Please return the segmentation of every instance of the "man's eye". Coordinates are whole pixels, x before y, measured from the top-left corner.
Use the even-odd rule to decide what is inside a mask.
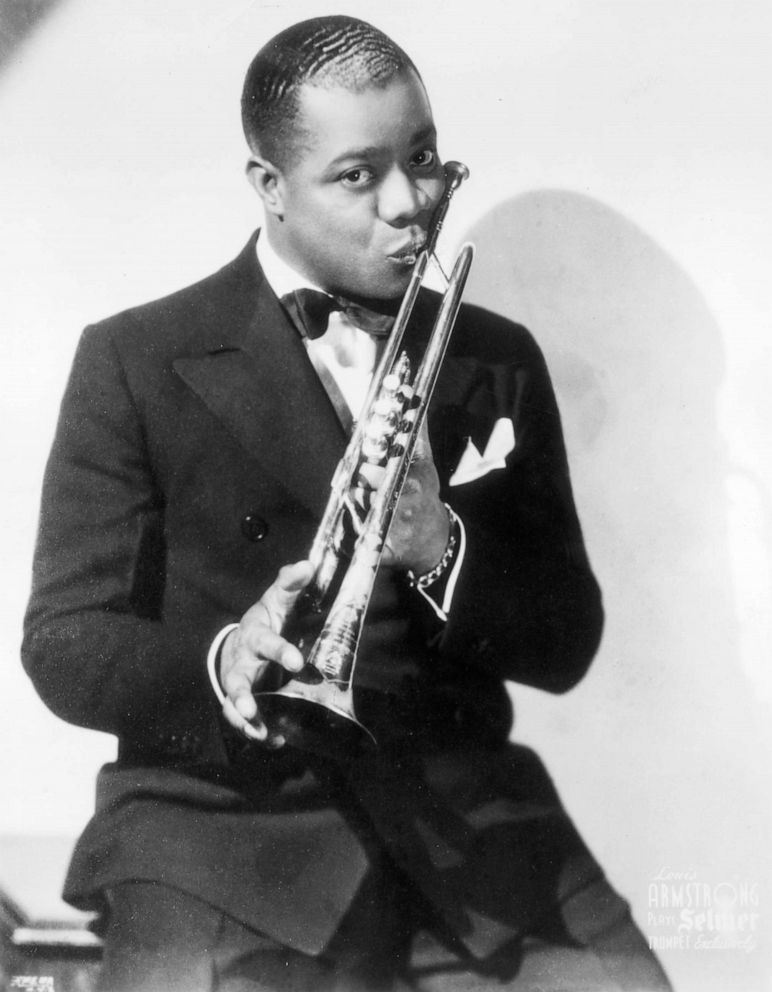
[[[349,170],[342,175],[341,179],[347,186],[354,187],[362,187],[368,184],[373,178],[373,174],[371,170],[364,168],[357,168]]]
[[[428,148],[420,151],[412,158],[413,165],[426,169],[433,167],[435,165],[437,156],[434,150]]]

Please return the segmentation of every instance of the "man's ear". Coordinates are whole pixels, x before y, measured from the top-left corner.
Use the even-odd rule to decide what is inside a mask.
[[[281,218],[283,211],[283,201],[280,185],[281,171],[267,160],[252,154],[247,162],[246,173],[248,180],[262,200],[266,212]]]

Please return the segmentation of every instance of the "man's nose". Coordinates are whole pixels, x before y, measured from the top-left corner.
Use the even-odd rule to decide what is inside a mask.
[[[378,212],[381,219],[392,225],[414,221],[418,215],[431,208],[433,201],[431,186],[431,180],[424,178],[418,179],[401,169],[394,169],[382,181],[379,196]]]

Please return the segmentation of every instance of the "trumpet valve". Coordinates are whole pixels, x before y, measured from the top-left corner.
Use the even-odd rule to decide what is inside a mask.
[[[390,442],[390,438],[388,434],[381,430],[367,435],[363,438],[362,449],[362,453],[363,459],[369,463],[377,465],[382,463],[386,458],[388,454]]]
[[[403,381],[394,371],[385,376],[383,381],[380,395],[383,397],[391,398],[396,396]]]
[[[394,418],[396,409],[394,401],[395,397],[386,397],[382,396],[373,404],[373,419],[389,422]]]

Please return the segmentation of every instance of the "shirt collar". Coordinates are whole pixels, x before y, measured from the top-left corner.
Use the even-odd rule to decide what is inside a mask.
[[[295,270],[277,254],[270,242],[266,230],[261,230],[257,239],[256,248],[257,258],[267,282],[275,294],[279,299],[296,290],[303,288],[308,288],[322,292],[326,292]]]

